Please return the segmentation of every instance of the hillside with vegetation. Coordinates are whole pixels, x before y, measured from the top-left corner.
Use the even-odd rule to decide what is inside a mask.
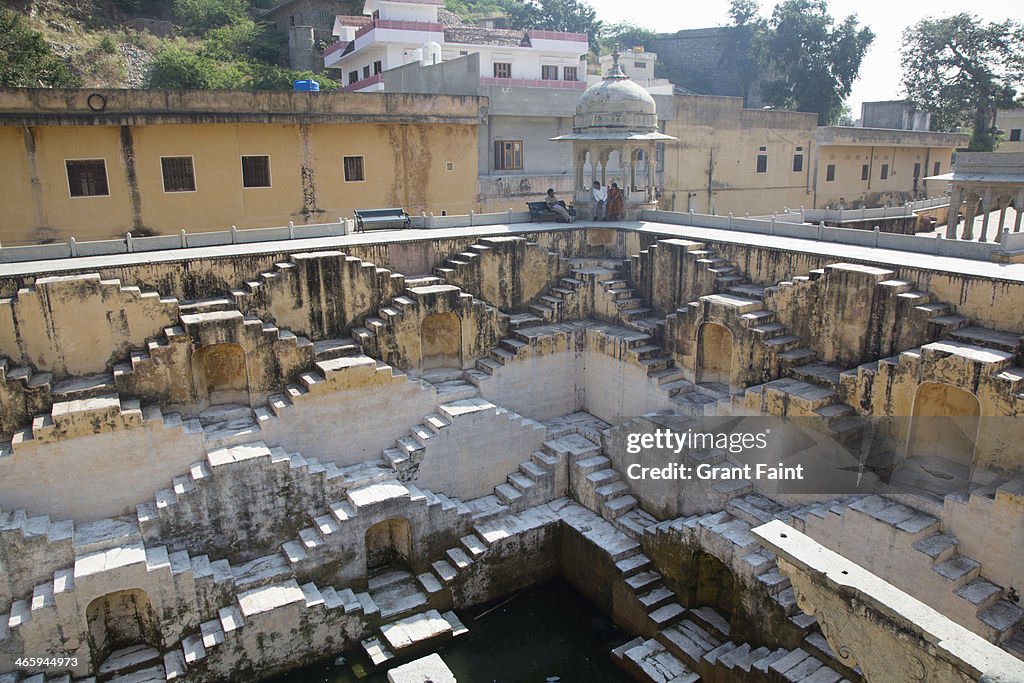
[[[312,73],[287,69],[287,37],[259,19],[264,11],[279,3],[272,0],[19,0],[3,2],[0,8],[0,87],[184,88],[291,89],[293,80],[314,77]],[[315,77],[324,89],[337,88],[338,84],[321,74]],[[352,13],[360,13],[363,0],[353,0]]]

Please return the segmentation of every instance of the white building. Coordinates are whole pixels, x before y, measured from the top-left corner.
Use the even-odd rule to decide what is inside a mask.
[[[655,63],[657,59],[657,53],[647,51],[642,47],[633,47],[620,52],[619,67],[626,76],[634,83],[642,87],[652,95],[672,95],[674,91],[674,86],[668,79],[656,78],[654,74]],[[602,83],[603,75],[609,73],[613,66],[613,56],[609,54],[600,57],[601,73],[588,75],[588,87]]]
[[[414,62],[429,65],[471,54],[480,54],[481,86],[526,87],[582,91],[587,87],[585,55],[588,49],[588,40],[585,34],[532,30],[527,31],[498,29],[443,23],[439,14],[444,0],[366,0],[363,16],[337,16],[333,32],[339,41],[325,51],[324,64],[339,74],[345,91],[360,92],[384,91],[385,87],[383,72]]]

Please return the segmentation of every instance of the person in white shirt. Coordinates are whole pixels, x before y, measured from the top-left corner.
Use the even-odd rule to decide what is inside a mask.
[[[600,182],[595,180],[593,184],[593,195],[595,203],[594,208],[594,220],[606,220],[607,214],[607,198],[608,194],[606,188],[602,187]]]

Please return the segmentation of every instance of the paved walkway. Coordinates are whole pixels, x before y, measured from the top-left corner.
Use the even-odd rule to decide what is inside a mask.
[[[998,241],[1000,232],[999,227],[999,211],[990,213],[987,239],[991,242]],[[1004,228],[1013,232],[1017,211],[1012,207],[1008,207],[1004,220]],[[975,217],[972,241],[979,241],[984,217],[982,214]],[[946,225],[940,225],[933,231],[917,233],[920,237],[932,237],[940,233],[945,238]],[[962,238],[966,221],[961,221],[958,225],[955,233],[958,239]]]
[[[28,262],[0,264],[0,277],[27,275],[43,276],[70,271],[80,272],[129,265],[176,262],[186,260],[336,248],[342,250],[351,245],[385,243],[457,237],[469,234],[484,236],[518,234],[540,231],[575,229],[583,227],[627,229],[700,241],[704,240],[772,248],[801,253],[816,254],[831,257],[835,262],[859,261],[891,266],[916,268],[974,276],[1024,282],[1024,264],[1003,264],[870,247],[842,244],[735,231],[647,222],[590,223],[580,221],[571,225],[562,223],[541,223],[412,230],[378,231],[370,235],[363,233],[343,236],[179,249],[162,251]]]

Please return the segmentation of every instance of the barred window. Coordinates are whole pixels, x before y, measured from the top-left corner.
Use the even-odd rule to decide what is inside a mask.
[[[880,177],[883,181],[889,177],[889,164],[882,164],[881,169]]]
[[[829,164],[826,168],[826,181],[830,182],[835,180],[836,172],[836,168],[835,164]]]
[[[870,168],[868,164],[862,164],[862,170],[861,177],[862,181],[867,181],[869,178]]]
[[[382,65],[382,60],[376,60],[373,64],[373,74],[376,75],[382,73],[383,70]]]
[[[763,146],[759,148],[759,152],[756,159],[756,173],[767,173],[767,168],[768,156],[766,151],[766,147]]]
[[[242,164],[243,188],[250,188],[271,187],[270,165],[269,156],[241,156]]]
[[[193,162],[192,157],[160,157],[163,180],[163,187],[165,192],[191,192],[196,190]]]
[[[104,159],[95,159],[93,160],[84,160],[66,161],[66,167],[70,196],[75,197],[100,196],[109,196],[109,191]]]
[[[344,177],[346,182],[365,181],[363,158],[362,156],[347,156],[343,158]]]
[[[578,81],[578,67],[574,66],[564,66],[563,69],[563,80],[568,81]]]
[[[511,63],[497,63],[496,61],[493,65],[494,78],[511,78],[512,74]]]
[[[558,66],[552,65],[542,65],[541,70],[542,68],[541,75],[542,80],[558,80]]]

